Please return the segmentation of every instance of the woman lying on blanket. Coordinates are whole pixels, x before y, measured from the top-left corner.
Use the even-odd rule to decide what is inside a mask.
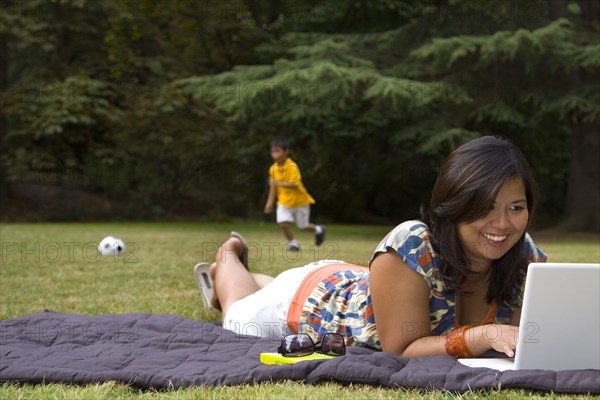
[[[367,268],[336,261],[322,261],[285,271],[275,278],[250,272],[247,265],[247,246],[243,238],[235,232],[218,250],[215,263],[204,268],[215,288],[210,304],[222,310],[224,327],[238,333],[277,338],[286,333],[305,332],[316,341],[327,332],[341,333],[350,345],[366,346],[409,357],[422,355],[449,354],[456,357],[476,357],[491,349],[513,356],[515,351],[526,268],[529,262],[543,262],[547,258],[532,241],[526,230],[536,204],[535,182],[527,162],[518,148],[506,140],[494,137],[481,137],[460,146],[445,160],[434,187],[429,205],[421,209],[421,220],[406,221],[395,228],[377,246]]]

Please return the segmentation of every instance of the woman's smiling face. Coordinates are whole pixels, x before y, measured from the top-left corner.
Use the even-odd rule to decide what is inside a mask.
[[[525,231],[529,217],[525,188],[522,178],[508,178],[501,186],[488,214],[474,222],[457,224],[457,231],[467,257],[470,262],[470,268],[474,270],[488,269],[492,261],[498,259],[508,252],[517,242]]]

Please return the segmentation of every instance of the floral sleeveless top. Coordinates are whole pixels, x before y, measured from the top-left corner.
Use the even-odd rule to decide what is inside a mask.
[[[316,339],[328,332],[338,332],[346,337],[347,344],[381,349],[372,307],[369,285],[369,272],[339,271],[321,281],[308,297],[301,312],[298,331],[307,333]],[[455,318],[455,300],[454,293],[448,290],[439,269],[439,257],[432,247],[429,238],[429,228],[422,221],[405,221],[392,230],[377,246],[369,264],[381,253],[394,249],[407,265],[421,275],[430,288],[430,327],[433,335],[443,335],[454,328]],[[514,288],[514,296],[517,300],[516,306],[498,305],[494,323],[507,324],[515,309],[521,307],[523,298],[524,278],[522,286]],[[524,252],[530,262],[545,262],[547,257],[533,242],[530,236],[526,234],[524,246]]]

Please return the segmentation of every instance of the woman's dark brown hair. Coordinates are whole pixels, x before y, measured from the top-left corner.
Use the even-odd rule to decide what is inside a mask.
[[[500,188],[508,178],[521,178],[524,184],[530,223],[537,201],[537,190],[535,180],[527,161],[520,150],[506,139],[490,136],[485,136],[468,142],[460,146],[451,153],[442,165],[432,192],[429,206],[421,208],[421,218],[430,228],[432,245],[440,257],[440,267],[446,283],[451,290],[463,290],[462,286],[469,272],[469,262],[457,232],[457,223],[470,223],[487,215],[493,204]],[[525,234],[503,257],[492,262],[489,290],[487,294],[487,302],[494,300],[500,305],[513,303],[514,289],[521,284],[527,265],[527,260],[524,254],[524,246]]]

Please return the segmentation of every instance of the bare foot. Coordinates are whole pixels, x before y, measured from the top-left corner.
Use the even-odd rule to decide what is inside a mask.
[[[217,262],[221,261],[225,261],[229,257],[235,257],[235,261],[242,263],[241,262],[241,256],[244,250],[244,246],[240,239],[232,236],[227,239],[220,247],[217,253],[216,260]]]

